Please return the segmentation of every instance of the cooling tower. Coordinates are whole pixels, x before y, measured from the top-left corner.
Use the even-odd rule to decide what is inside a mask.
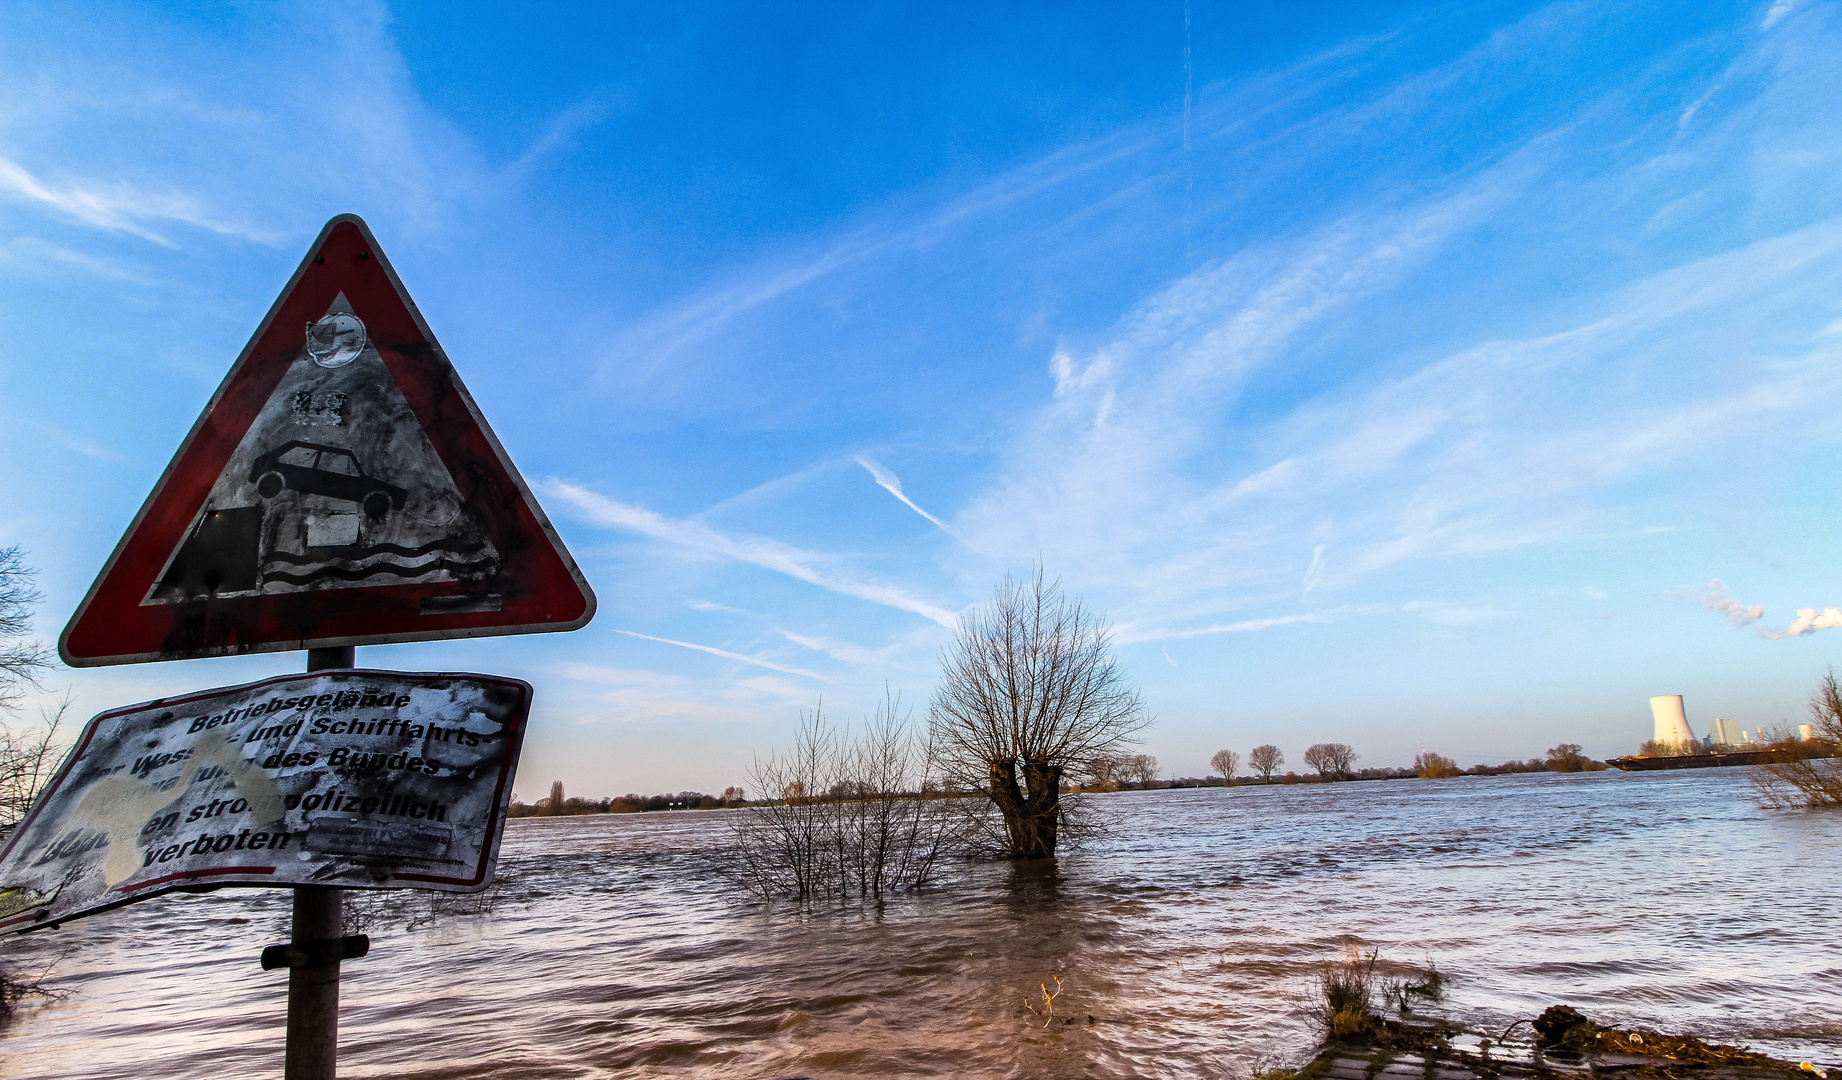
[[[1800,740],[1807,741],[1813,740],[1815,735],[1813,726],[1808,724],[1799,725],[1798,732],[1798,736]]]
[[[1693,742],[1694,738],[1687,722],[1681,695],[1653,696],[1650,700],[1655,724],[1654,740],[1661,743],[1679,746]]]

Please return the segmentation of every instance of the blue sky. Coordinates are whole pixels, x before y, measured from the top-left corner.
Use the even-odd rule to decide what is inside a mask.
[[[785,744],[800,709],[859,715],[889,686],[923,709],[953,617],[1037,559],[1115,623],[1119,650],[1158,718],[1145,743],[1171,773],[1200,775],[1214,749],[1346,740],[1371,764],[1404,764],[1423,744],[1468,762],[1534,755],[1563,740],[1611,756],[1649,736],[1648,696],[1682,692],[1698,733],[1718,714],[1752,725],[1792,720],[1842,638],[1819,614],[1842,600],[1837,408],[1842,390],[1842,13],[1834,2],[1745,4],[1192,5],[1093,5],[556,6],[536,15],[458,5],[8,5],[0,11],[0,537],[43,567],[40,632],[53,639],[214,388],[327,217],[363,214],[598,592],[600,615],[577,634],[365,649],[365,665],[512,673],[538,687],[520,789],[608,794],[740,784],[752,754]],[[53,673],[83,712],[298,668],[283,655]]]

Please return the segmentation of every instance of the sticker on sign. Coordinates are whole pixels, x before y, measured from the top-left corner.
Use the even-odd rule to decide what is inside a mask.
[[[353,669],[294,675],[102,712],[86,726],[78,743],[0,853],[0,932],[25,930],[180,889],[219,885],[268,886],[317,885],[475,892],[491,880],[532,694],[529,683],[477,674],[418,674]]]

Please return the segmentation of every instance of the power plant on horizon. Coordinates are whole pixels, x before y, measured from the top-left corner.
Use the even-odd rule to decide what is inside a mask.
[[[1694,736],[1687,720],[1682,695],[1663,695],[1650,698],[1654,722],[1654,742],[1662,745],[1682,747],[1697,743],[1710,750],[1720,747],[1731,747],[1744,750],[1764,748],[1769,741],[1762,726],[1749,733],[1733,720],[1716,717],[1707,736],[1698,740]],[[1798,735],[1801,740],[1810,740],[1814,733],[1811,724],[1799,725]]]
[[[1661,695],[1650,698],[1654,724],[1653,740],[1645,744],[1638,754],[1611,759],[1607,763],[1625,771],[1643,771],[1762,764],[1775,759],[1763,726],[1748,732],[1733,720],[1716,717],[1706,738],[1696,738],[1689,724],[1681,695]],[[1815,736],[1812,726],[1807,724],[1798,727],[1798,738],[1807,742]]]

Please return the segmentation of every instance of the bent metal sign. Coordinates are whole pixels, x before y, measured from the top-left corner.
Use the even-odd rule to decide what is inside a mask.
[[[64,764],[0,852],[0,932],[30,929],[179,889],[224,885],[265,886],[320,885],[474,892],[490,883],[532,694],[529,683],[494,676],[343,670],[283,677],[113,710],[93,718]]]

